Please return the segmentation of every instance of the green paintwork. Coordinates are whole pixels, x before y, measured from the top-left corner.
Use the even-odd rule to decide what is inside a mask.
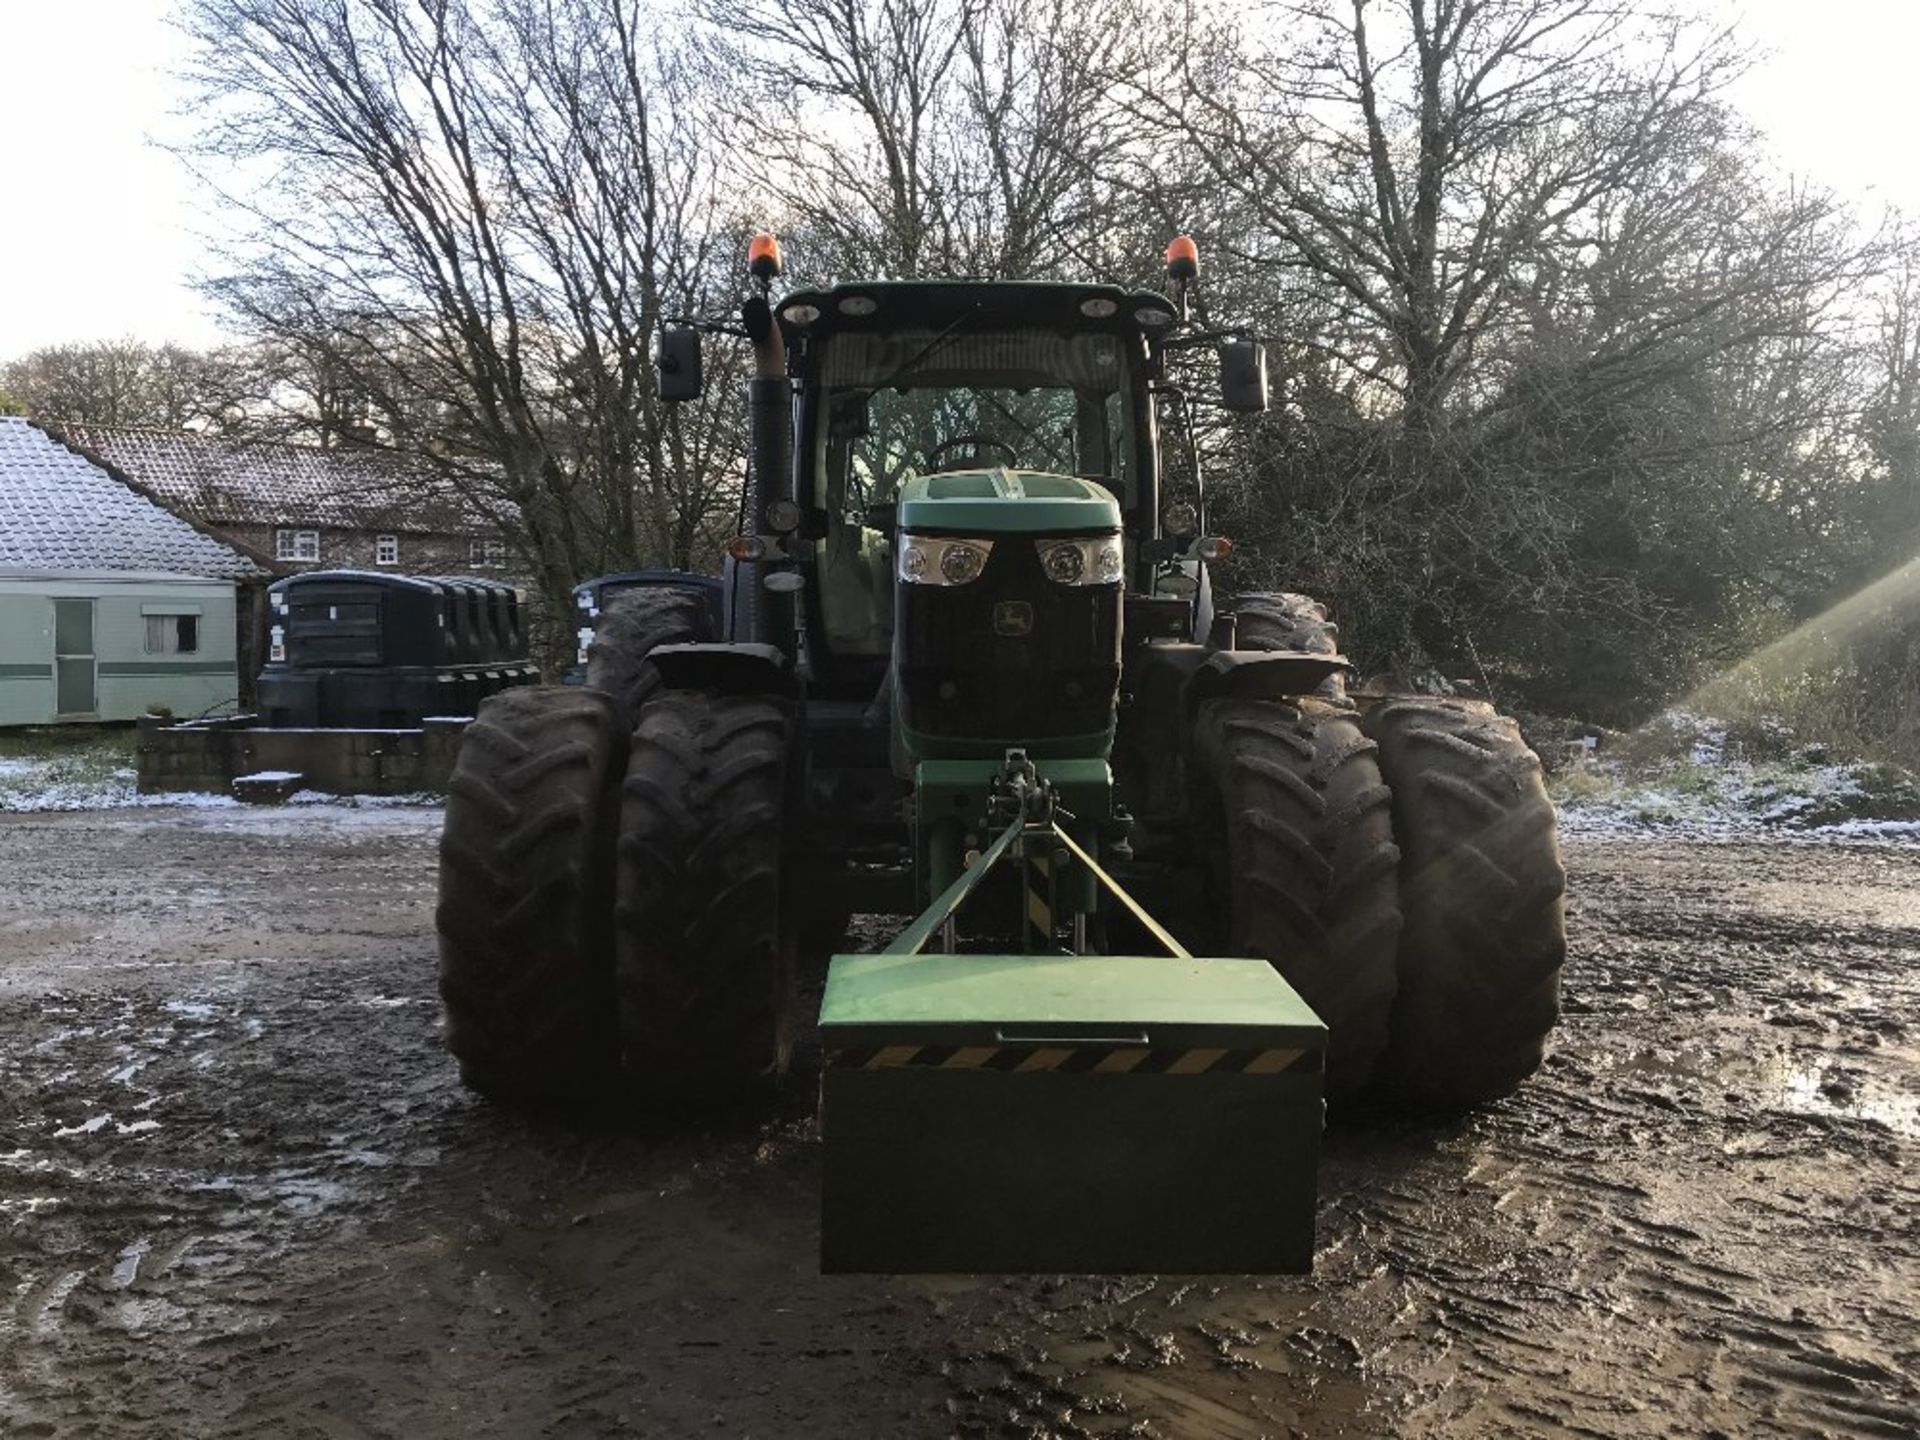
[[[157,703],[182,714],[198,714],[238,698],[236,590],[232,582],[102,575],[55,578],[0,577],[0,681],[0,726],[50,724],[70,706],[75,719],[132,720]],[[198,653],[182,656],[155,655],[146,650],[148,616],[155,614],[194,614],[200,617]],[[56,678],[56,655],[64,672]]]
[[[849,1038],[884,1031],[885,1043],[910,1043],[921,1033],[971,1036],[1005,1025],[1158,1032],[1171,1030],[1220,1032],[1259,1033],[1264,1043],[1323,1044],[1324,1028],[1314,1012],[1265,960],[1250,959],[1180,959],[1158,956],[1020,956],[865,954],[833,957],[819,1017],[826,1044],[873,1043]]]
[[[1091,757],[1103,763],[1111,751],[1114,738],[1113,729],[1083,735],[1045,738],[1013,737],[966,738],[930,735],[907,726],[899,715],[896,695],[894,725],[906,754],[918,758],[976,764],[986,763],[996,771],[1000,759],[1008,748],[1023,748],[1036,762]]]
[[[1312,1264],[1325,1028],[1271,966],[1259,960],[1173,958],[849,955],[832,960],[820,1029],[830,1060],[822,1078],[822,1268],[830,1272],[1304,1272]],[[1109,1074],[1095,1067],[1117,1055],[1143,1069]],[[1280,1057],[1272,1071],[1254,1069],[1253,1057]]]
[[[97,667],[100,677],[146,677],[188,675],[233,675],[234,668],[233,662],[207,661],[138,661],[100,662]]]
[[[898,527],[910,533],[938,532],[987,536],[1002,534],[1044,535],[1116,532],[1122,527],[1118,500],[1105,487],[1076,477],[1002,468],[992,468],[914,476],[901,486],[898,508]]]

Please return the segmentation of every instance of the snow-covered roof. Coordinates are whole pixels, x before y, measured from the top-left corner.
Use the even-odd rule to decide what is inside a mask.
[[[260,567],[238,550],[204,534],[23,419],[0,416],[0,573],[163,572],[209,578],[239,578],[262,573]]]
[[[110,467],[175,511],[208,524],[306,525],[421,533],[466,533],[491,530],[443,477],[424,466],[390,453],[363,449],[338,449],[162,429],[55,422],[47,428],[71,445]]]

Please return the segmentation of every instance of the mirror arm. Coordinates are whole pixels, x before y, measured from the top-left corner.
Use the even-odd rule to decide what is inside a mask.
[[[1200,534],[1208,534],[1205,483],[1201,468],[1197,434],[1196,413],[1192,400],[1181,385],[1161,379],[1148,385],[1150,395],[1169,398],[1177,406],[1195,494],[1195,508]]]
[[[1238,328],[1219,328],[1179,335],[1159,341],[1159,348],[1166,351],[1182,351],[1213,346],[1225,340],[1245,340],[1263,344],[1272,342],[1264,340],[1254,332]]]
[[[751,338],[748,331],[742,326],[700,317],[674,316],[662,316],[660,322],[661,327],[674,326],[695,330],[705,334],[722,335],[744,339]]]

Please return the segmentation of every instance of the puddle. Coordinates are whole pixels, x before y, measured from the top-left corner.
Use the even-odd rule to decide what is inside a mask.
[[[132,1285],[138,1277],[140,1265],[152,1248],[150,1237],[143,1236],[122,1250],[108,1282],[111,1289],[125,1289]]]
[[[1797,1114],[1846,1118],[1877,1123],[1898,1134],[1911,1138],[1920,1138],[1920,1096],[1900,1093],[1872,1080],[1837,1073],[1833,1063],[1825,1060],[1808,1063],[1781,1062],[1764,1069],[1772,1093],[1770,1107]]]
[[[1920,1138],[1920,1094],[1907,1093],[1860,1071],[1863,1056],[1856,1053],[1761,1055],[1717,1052],[1696,1046],[1590,1055],[1596,1067],[1622,1075],[1641,1075],[1650,1079],[1676,1082],[1676,1102],[1686,1104],[1691,1096],[1715,1097],[1731,1091],[1758,1109],[1801,1115],[1867,1121],[1909,1138]]]

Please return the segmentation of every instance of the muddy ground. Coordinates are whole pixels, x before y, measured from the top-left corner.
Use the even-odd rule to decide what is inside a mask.
[[[1550,1066],[1521,1095],[1472,1120],[1436,1126],[1350,1120],[1327,1137],[1318,1268],[1312,1279],[822,1279],[813,1262],[818,1157],[803,1107],[673,1133],[616,1116],[531,1123],[468,1098],[437,1048],[431,931],[435,818],[431,811],[154,811],[0,819],[0,1434],[27,1436],[866,1436],[1913,1435],[1920,1400],[1920,851],[1583,840],[1570,844],[1574,901],[1567,1023]]]

